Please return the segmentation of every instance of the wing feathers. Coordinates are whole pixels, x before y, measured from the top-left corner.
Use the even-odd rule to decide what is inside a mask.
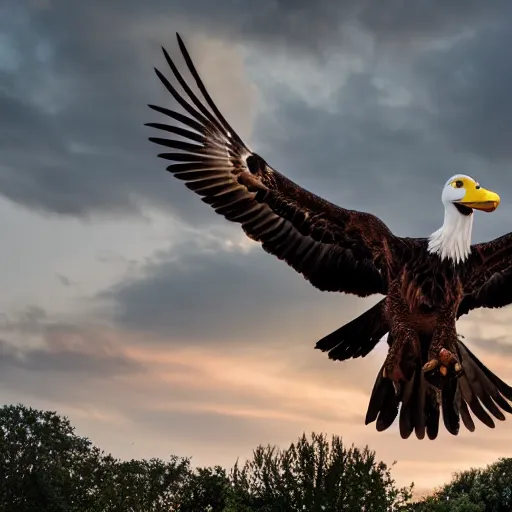
[[[160,80],[178,103],[186,111],[209,131],[213,134],[216,130],[216,125],[203,115],[192,107],[177,91],[170,83],[167,79],[159,70],[155,68],[155,72]],[[222,127],[220,132],[223,132]]]
[[[163,49],[165,59],[182,93],[155,67],[155,72],[163,85],[186,114],[153,105],[148,105],[154,110],[171,118],[186,127],[147,122],[147,126],[169,134],[171,138],[149,137],[150,142],[176,151],[159,153],[158,157],[175,162],[167,167],[168,171],[181,180],[205,202],[230,221],[238,222],[250,238],[261,243],[264,250],[283,260],[321,290],[340,291],[366,296],[375,293],[386,293],[386,278],[376,263],[382,261],[382,245],[394,238],[388,229],[373,215],[341,209],[306,191],[268,166],[262,158],[249,150],[222,115],[209,95],[179,35],[178,43],[189,71],[202,95],[202,100],[192,90],[167,52]]]
[[[179,46],[188,68],[195,81],[198,88],[205,99],[208,105],[216,116],[238,144],[245,146],[240,138],[234,131],[219,110],[211,98],[198,73],[182,40],[179,34],[176,34]]]
[[[174,75],[183,89],[202,115],[206,118],[219,130],[226,135],[228,134],[223,126],[219,122],[204,106],[190,88],[181,75],[165,49],[162,47],[163,54]],[[190,59],[187,63],[189,69],[195,69]]]
[[[196,130],[200,133],[206,132],[205,131],[204,127],[196,121],[178,112],[172,111],[164,107],[159,107],[154,105],[148,104],[148,106],[152,109],[186,125]],[[158,122],[158,128],[161,129],[164,125]],[[152,123],[146,123],[146,126],[151,126]]]
[[[158,129],[179,135],[188,139],[193,140],[202,144],[206,144],[206,139],[202,136],[194,132],[178,127],[164,124],[160,123],[145,123],[145,127],[146,126]]]

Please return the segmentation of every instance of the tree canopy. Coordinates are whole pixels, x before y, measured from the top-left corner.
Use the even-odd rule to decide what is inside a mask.
[[[172,456],[167,460],[156,459],[122,461],[94,446],[89,439],[77,435],[69,420],[52,411],[42,411],[19,405],[0,407],[0,512],[202,512],[266,512],[298,510],[317,511],[360,511],[389,512],[398,510],[411,500],[411,488],[397,488],[387,465],[377,460],[375,454],[367,447],[346,446],[340,437],[333,436],[331,440],[320,434],[304,435],[284,450],[269,446],[256,448],[251,459],[227,471],[220,467],[193,468],[190,459]]]
[[[286,449],[269,446],[259,446],[254,450],[252,458],[227,470],[218,466],[194,469],[190,459],[172,456],[167,459],[120,460],[94,446],[89,439],[77,435],[69,420],[53,411],[42,411],[19,405],[0,407],[0,512],[286,512],[290,511],[327,512],[347,511],[366,512],[510,512],[512,508],[512,458],[503,458],[485,468],[467,470],[455,475],[451,481],[420,501],[411,502],[412,487],[398,488],[391,476],[391,467],[380,461],[368,447],[346,446],[340,436],[329,438],[321,434],[303,435]]]
[[[366,447],[362,450],[354,446],[346,447],[340,437],[334,435],[329,443],[326,436],[313,433],[310,440],[304,435],[287,449],[282,451],[274,447],[258,447],[254,452],[253,459],[248,461],[240,468],[236,464],[231,474],[232,481],[239,503],[251,510],[271,511],[278,510],[306,510],[312,512],[344,510],[386,512],[398,510],[411,499],[411,488],[397,489],[386,464],[376,460],[375,453]]]
[[[455,474],[451,482],[444,485],[431,496],[415,505],[414,512],[512,512],[512,458],[503,458],[485,468],[471,469]]]

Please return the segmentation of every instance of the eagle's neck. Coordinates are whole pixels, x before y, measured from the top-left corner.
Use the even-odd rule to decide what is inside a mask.
[[[428,251],[438,255],[442,260],[449,259],[455,263],[459,263],[465,261],[471,252],[471,239],[473,220],[473,213],[461,213],[453,203],[446,203],[444,222],[441,228],[434,232],[429,238]]]

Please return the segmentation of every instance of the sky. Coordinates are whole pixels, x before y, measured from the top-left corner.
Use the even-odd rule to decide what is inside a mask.
[[[306,188],[342,206],[373,212],[400,236],[426,236],[438,228],[444,218],[440,191],[448,178],[457,173],[469,174],[502,197],[501,207],[492,214],[475,213],[474,242],[490,239],[510,231],[512,208],[512,143],[512,70],[508,49],[512,43],[512,5],[509,1],[449,0],[415,3],[369,0],[263,0],[251,3],[234,0],[69,1],[65,0],[7,0],[0,4],[0,399],[1,403],[21,403],[66,414],[80,433],[120,458],[191,456],[193,464],[231,466],[237,458],[245,459],[259,443],[286,447],[304,431],[342,435],[348,444],[369,445],[387,463],[398,461],[392,473],[401,486],[414,480],[419,493],[446,482],[454,472],[512,455],[512,417],[491,431],[479,423],[474,434],[463,430],[456,439],[443,430],[436,441],[401,440],[396,425],[383,433],[363,424],[370,392],[386,351],[382,345],[366,358],[340,363],[313,349],[316,341],[367,309],[381,297],[365,299],[316,291],[298,274],[244,237],[239,227],[222,219],[166,171],[144,123],[162,120],[146,104],[176,107],[152,70],[155,65],[170,76],[160,48],[163,44],[184,70],[174,34],[180,32],[216,104],[244,140],[277,169]],[[512,342],[508,334],[512,308],[473,312],[458,323],[470,348],[500,377],[512,383]]]

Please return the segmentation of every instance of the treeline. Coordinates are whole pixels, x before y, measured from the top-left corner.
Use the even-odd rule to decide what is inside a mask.
[[[471,470],[460,475],[432,496],[418,503],[412,503],[412,487],[398,488],[391,476],[391,468],[377,460],[373,451],[345,445],[340,437],[334,436],[330,439],[314,433],[308,437],[304,435],[284,450],[260,446],[254,450],[252,459],[229,470],[219,467],[194,468],[189,459],[172,456],[167,460],[156,459],[123,461],[115,458],[96,447],[86,438],[78,436],[68,419],[50,411],[40,411],[20,405],[0,407],[0,512],[249,512],[337,511],[378,512],[408,511],[423,512],[446,511],[462,512],[512,511],[512,459],[504,459],[484,470]]]

